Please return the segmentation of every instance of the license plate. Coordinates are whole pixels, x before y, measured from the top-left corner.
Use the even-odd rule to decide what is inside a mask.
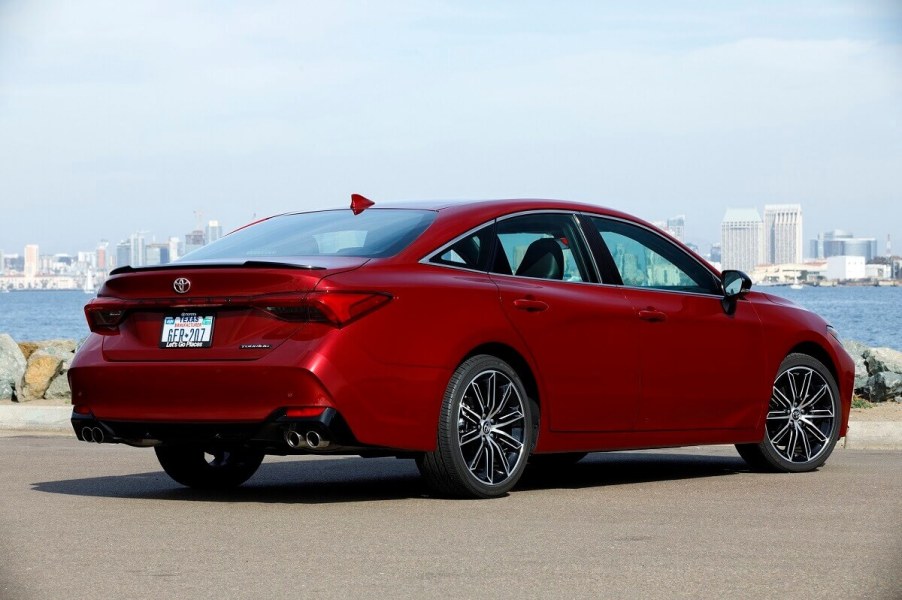
[[[175,315],[166,315],[164,318],[159,348],[202,348],[211,346],[213,327],[215,319],[213,315],[204,315],[192,312],[185,312]]]

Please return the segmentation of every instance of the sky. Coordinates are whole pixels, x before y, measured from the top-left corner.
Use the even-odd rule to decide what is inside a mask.
[[[352,192],[377,201],[534,197],[571,199],[612,207],[652,220],[686,214],[686,237],[706,250],[718,237],[726,208],[762,207],[768,203],[802,203],[806,240],[832,228],[878,239],[881,254],[888,233],[902,255],[902,2],[891,0],[761,2],[685,1],[601,2],[383,0],[314,2],[269,0],[247,2],[0,0],[0,250],[21,253],[26,243],[39,243],[42,254],[94,249],[101,238],[114,244],[136,230],[162,240],[215,218],[228,230],[260,217],[288,211],[347,206]]]

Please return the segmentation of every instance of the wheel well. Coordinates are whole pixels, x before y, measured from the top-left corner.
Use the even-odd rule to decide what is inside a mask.
[[[797,353],[806,355],[816,359],[822,363],[830,372],[836,382],[839,382],[837,370],[831,357],[822,347],[815,343],[811,342],[804,342],[792,348],[788,354]]]
[[[476,355],[485,354],[494,356],[506,362],[516,371],[522,382],[529,397],[539,407],[540,403],[538,387],[530,366],[518,351],[511,347],[500,343],[488,343],[477,347],[472,350],[463,358],[461,362],[465,361],[471,357]],[[538,410],[534,418],[538,419]]]

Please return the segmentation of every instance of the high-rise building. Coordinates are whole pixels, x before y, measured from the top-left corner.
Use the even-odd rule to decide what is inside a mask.
[[[713,263],[722,263],[722,248],[721,244],[712,244],[710,248],[709,261]]]
[[[654,221],[652,224],[669,234],[681,242],[685,241],[684,235],[685,231],[685,215],[679,215],[675,217],[660,221]]]
[[[802,234],[802,210],[800,204],[764,205],[764,262],[770,264],[786,264],[793,263],[797,264],[802,262],[803,239]]]
[[[169,242],[164,243],[153,243],[146,246],[145,254],[146,266],[163,265],[170,263],[169,246]]]
[[[100,240],[95,252],[96,254],[96,268],[101,272],[105,273],[109,268],[108,254],[109,242],[106,240]]]
[[[144,232],[139,231],[132,234],[130,237],[131,252],[129,264],[134,267],[144,266],[146,262],[146,244],[144,236]]]
[[[126,266],[131,264],[131,242],[128,240],[123,240],[118,243],[116,249],[116,260],[115,267],[121,267]]]
[[[876,238],[857,238],[851,233],[840,229],[819,234],[816,240],[811,240],[810,250],[813,258],[823,259],[835,256],[863,256],[866,262],[872,261],[878,254],[878,244]]]
[[[219,220],[210,220],[206,228],[205,235],[205,240],[207,244],[214,242],[222,237],[222,227],[218,221]]]
[[[752,208],[744,209],[727,209],[721,225],[721,239],[722,265],[724,269],[736,269],[749,272],[757,265],[763,262],[763,248],[762,221],[756,209]]]
[[[40,261],[39,246],[35,244],[30,244],[25,246],[24,253],[24,271],[25,277],[30,279],[36,276],[39,270]]]
[[[203,230],[197,229],[185,235],[184,252],[186,254],[205,245],[205,236]]]
[[[175,236],[170,237],[168,242],[169,246],[169,252],[170,262],[175,260],[181,256],[180,248],[181,244],[179,238]]]

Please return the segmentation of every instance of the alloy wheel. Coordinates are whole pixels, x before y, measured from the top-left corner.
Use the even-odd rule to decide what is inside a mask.
[[[777,378],[773,386],[766,423],[767,439],[772,449],[783,459],[791,463],[809,463],[818,458],[830,445],[836,415],[834,409],[836,404],[831,387],[823,376],[816,370],[807,366],[796,366],[785,371]]]
[[[457,421],[459,449],[468,470],[476,479],[485,484],[494,485],[502,483],[510,477],[525,454],[526,416],[524,408],[524,400],[515,385],[505,373],[495,370],[486,370],[475,376],[469,383],[459,404]]]

